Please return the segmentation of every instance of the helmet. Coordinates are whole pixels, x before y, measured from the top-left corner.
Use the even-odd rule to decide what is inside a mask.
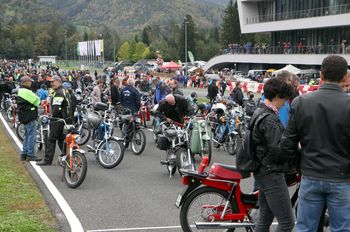
[[[93,129],[94,130],[98,128],[101,123],[101,119],[100,115],[96,112],[92,112],[88,114],[87,120],[89,128]]]
[[[197,93],[196,92],[192,92],[190,96],[193,98],[197,98]]]
[[[75,91],[76,96],[77,95],[81,95],[82,94],[82,90],[79,88],[78,87]]]

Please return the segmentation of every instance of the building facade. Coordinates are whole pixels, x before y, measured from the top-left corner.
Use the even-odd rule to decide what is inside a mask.
[[[227,57],[230,56],[231,62],[237,62],[236,66],[244,69],[257,68],[261,68],[281,64],[287,64],[302,65],[312,68],[317,68],[321,63],[324,57],[330,54],[341,54],[350,64],[350,0],[237,0],[238,9],[241,31],[243,34],[248,33],[269,33],[271,38],[269,43],[265,44],[260,44],[248,43],[243,45],[230,47],[226,53],[222,58],[226,57],[225,60],[219,59],[224,62],[228,62]],[[260,56],[264,54],[264,59]]]

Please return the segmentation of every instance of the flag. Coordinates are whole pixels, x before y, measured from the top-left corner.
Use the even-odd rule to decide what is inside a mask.
[[[194,63],[194,57],[192,52],[190,51],[188,51],[188,56],[190,60],[191,63]]]

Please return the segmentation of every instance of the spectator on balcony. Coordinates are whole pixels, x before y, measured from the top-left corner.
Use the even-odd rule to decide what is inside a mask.
[[[347,40],[343,39],[341,44],[342,50],[342,54],[345,54],[346,53],[347,45],[348,45]]]
[[[335,39],[331,38],[330,43],[330,53],[332,54],[336,53],[336,49],[334,40]]]

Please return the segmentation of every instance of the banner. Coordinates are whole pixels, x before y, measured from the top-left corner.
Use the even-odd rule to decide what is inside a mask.
[[[96,56],[101,56],[101,51],[100,40],[95,40],[94,43],[95,50],[96,52]]]
[[[195,59],[194,61],[194,56],[192,52],[190,51],[188,51],[188,56],[190,60],[191,63],[194,63]]]

